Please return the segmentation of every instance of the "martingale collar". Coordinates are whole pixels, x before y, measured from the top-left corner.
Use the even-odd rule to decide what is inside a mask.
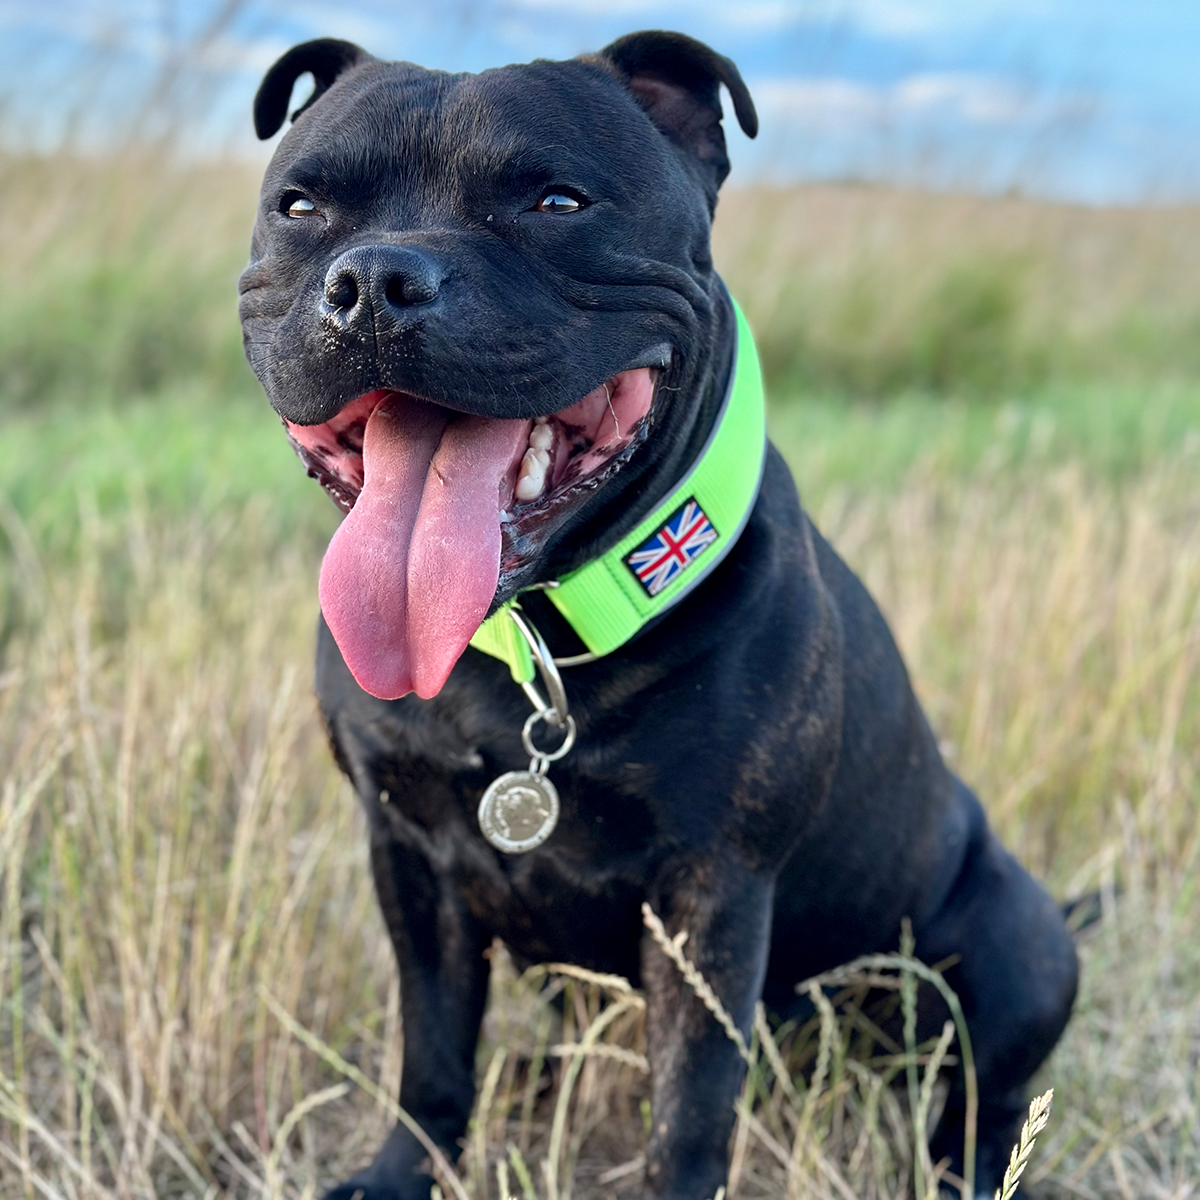
[[[745,527],[759,491],[766,451],[765,408],[761,369],[753,338],[744,314],[734,300],[737,336],[729,385],[709,438],[695,462],[656,508],[638,526],[614,546],[548,587],[546,594],[590,652],[582,661],[612,653],[690,592],[722,561]],[[510,615],[519,595],[486,620],[471,640],[471,646],[505,662],[519,684],[534,680],[534,661],[527,638]]]

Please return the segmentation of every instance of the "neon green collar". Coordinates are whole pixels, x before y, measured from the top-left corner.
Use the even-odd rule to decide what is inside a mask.
[[[737,327],[737,340],[730,384],[709,438],[695,463],[658,506],[619,543],[550,586],[546,594],[593,656],[604,656],[619,648],[698,585],[719,563],[736,542],[749,517],[760,487],[766,446],[764,393],[760,366],[753,338],[741,308],[733,301]],[[509,664],[514,680],[522,684],[534,678],[534,663],[528,644],[506,612],[514,599],[481,624],[470,645]]]

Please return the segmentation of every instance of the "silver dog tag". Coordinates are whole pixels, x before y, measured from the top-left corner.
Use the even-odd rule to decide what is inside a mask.
[[[491,783],[482,796],[478,810],[478,820],[485,838],[497,849],[510,854],[525,853],[544,843],[553,831],[558,821],[560,806],[557,790],[547,776],[531,771],[511,771],[499,777]]]

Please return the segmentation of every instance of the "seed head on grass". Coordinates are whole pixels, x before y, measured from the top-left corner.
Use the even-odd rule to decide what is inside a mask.
[[[693,991],[722,1027],[746,1063],[751,1065],[752,1057],[743,1035],[701,972],[684,954],[682,948],[687,939],[687,931],[681,931],[674,939],[669,936],[662,921],[649,905],[643,902],[642,909],[644,923],[658,945],[677,967]]]
[[[1053,1098],[1053,1088],[1031,1102],[1027,1119],[1022,1128],[1018,1144],[1014,1145],[1003,1179],[1001,1188],[996,1191],[994,1200],[1011,1200],[1015,1196],[1019,1181],[1028,1164],[1036,1138],[1045,1128],[1048,1122]]]

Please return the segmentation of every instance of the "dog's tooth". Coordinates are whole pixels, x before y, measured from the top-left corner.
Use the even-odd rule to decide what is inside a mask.
[[[529,437],[529,446],[537,450],[547,452],[552,448],[554,437],[553,431],[547,424],[539,423],[534,425]]]
[[[537,499],[541,493],[544,481],[540,481],[531,475],[525,475],[518,480],[515,491],[516,500],[524,502]]]
[[[518,500],[525,501],[536,499],[541,493],[545,484],[546,467],[538,458],[539,452],[529,448],[523,457],[515,489],[515,495]]]
[[[538,463],[540,464],[544,471],[548,469],[550,461],[550,456],[547,449],[541,448],[531,448],[528,452],[532,454]]]

